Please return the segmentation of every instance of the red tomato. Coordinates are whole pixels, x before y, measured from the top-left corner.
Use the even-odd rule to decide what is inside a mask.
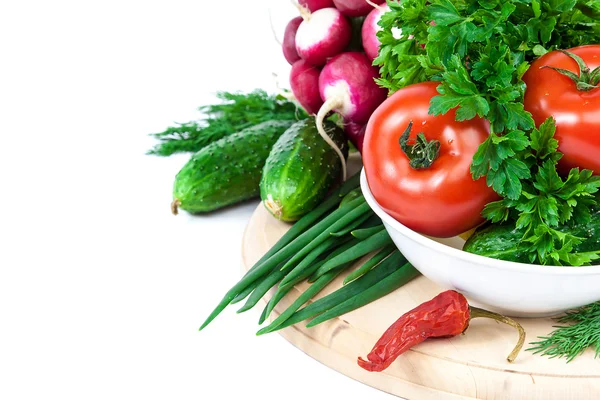
[[[456,122],[454,109],[442,116],[433,116],[428,113],[431,98],[438,94],[436,90],[438,83],[428,82],[411,85],[398,91],[381,104],[372,115],[368,123],[363,148],[363,161],[367,179],[374,197],[382,208],[401,223],[417,232],[434,237],[451,237],[469,230],[483,222],[481,212],[486,204],[499,198],[486,184],[485,179],[473,180],[470,171],[470,165],[477,148],[489,136],[489,124],[485,119],[477,118],[463,122]],[[438,157],[427,169],[413,169],[409,164],[409,159],[400,146],[399,139],[411,121],[414,123],[409,137],[413,142],[418,133],[423,132],[427,140],[439,140],[440,148]]]
[[[559,151],[565,155],[559,162],[559,171],[565,175],[573,167],[593,170],[595,174],[600,174],[600,89],[594,89],[587,91],[581,91],[577,89],[575,82],[568,77],[552,69],[541,67],[548,66],[569,70],[579,76],[579,67],[574,59],[558,51],[554,51],[546,54],[533,62],[523,79],[527,86],[524,99],[525,109],[531,113],[537,125],[542,124],[550,115],[555,118],[557,127],[555,137],[559,143]],[[575,48],[568,51],[581,57],[592,71],[600,65],[600,45],[589,45]]]

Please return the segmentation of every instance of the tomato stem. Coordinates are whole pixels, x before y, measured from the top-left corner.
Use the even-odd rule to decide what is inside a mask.
[[[575,84],[579,91],[589,91],[593,89],[600,88],[598,85],[600,82],[600,66],[591,71],[582,58],[570,52],[562,50],[558,50],[564,54],[575,60],[579,68],[579,76],[571,71],[565,69],[548,66],[544,66],[541,68],[549,68],[571,79]]]
[[[429,168],[438,157],[440,149],[440,142],[437,140],[428,141],[422,132],[417,134],[415,144],[409,144],[409,137],[414,122],[411,120],[399,140],[400,146],[403,151],[410,160],[409,165],[415,169],[422,169]]]

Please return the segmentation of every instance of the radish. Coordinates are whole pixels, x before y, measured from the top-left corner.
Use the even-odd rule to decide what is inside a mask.
[[[306,7],[309,11],[313,12],[323,8],[332,8],[334,7],[333,2],[332,0],[299,0],[300,5]]]
[[[342,52],[350,42],[351,36],[351,26],[349,22],[339,11],[334,8],[323,8],[309,15],[303,15],[304,20],[300,25],[296,34],[296,48],[300,57],[309,63],[318,66],[324,65],[328,59]]]
[[[369,13],[364,22],[362,28],[362,41],[365,52],[370,59],[375,59],[378,55],[380,43],[376,33],[382,29],[378,24],[383,14],[389,10],[389,6],[385,4],[381,6],[377,6]]]
[[[358,150],[361,154],[363,145],[364,137],[366,130],[366,124],[360,124],[352,121],[348,121],[344,120],[344,131],[347,137]]]
[[[305,60],[297,60],[292,66],[290,76],[290,86],[295,97],[302,107],[310,114],[316,114],[323,104],[319,91],[319,83],[320,69],[307,63]]]
[[[373,8],[373,4],[380,4],[385,2],[385,0],[371,0],[368,2],[365,0],[333,0],[335,7],[343,14],[350,17],[366,16]]]
[[[377,85],[374,79],[378,77],[378,71],[364,53],[354,52],[346,52],[333,57],[324,67],[319,77],[319,91],[324,104],[317,113],[316,124],[320,134],[328,144],[332,146],[342,161],[342,168],[344,179],[346,175],[345,159],[341,151],[329,137],[323,128],[323,120],[332,109],[348,120],[360,124],[366,124],[372,113],[387,98],[387,91]]]
[[[282,47],[284,56],[287,61],[291,65],[300,59],[296,49],[296,33],[300,24],[303,20],[302,17],[297,17],[288,22],[284,34]]]

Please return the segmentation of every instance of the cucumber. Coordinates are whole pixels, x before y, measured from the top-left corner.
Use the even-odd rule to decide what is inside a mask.
[[[307,119],[295,123],[282,135],[274,146],[266,162],[260,185],[261,198],[267,209],[277,218],[286,221],[293,221],[297,220],[309,212],[322,202],[332,186],[341,179],[341,164],[336,152],[327,144],[319,134],[313,119]],[[325,128],[331,138],[340,147],[346,158],[348,153],[348,146],[342,129],[330,121],[326,121]]]
[[[489,224],[477,229],[473,235],[467,240],[463,248],[464,251],[496,259],[525,263],[530,263],[528,253],[520,244],[523,232],[515,229],[514,225],[505,223],[506,224]],[[582,243],[574,246],[575,253],[594,252],[600,250],[600,211],[595,210],[589,223],[573,226],[560,226],[558,230],[584,239]]]
[[[281,135],[292,125],[295,121],[267,121],[223,138],[205,147],[193,155],[189,161],[176,176],[173,189],[173,202],[171,206],[173,214],[177,214],[179,208],[191,213],[200,213],[212,211],[259,195],[259,186],[263,167],[271,149]]]

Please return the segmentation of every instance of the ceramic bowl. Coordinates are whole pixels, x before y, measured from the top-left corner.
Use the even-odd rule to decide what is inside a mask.
[[[473,305],[489,309],[506,315],[520,317],[540,317],[552,315],[600,300],[600,266],[576,267],[564,267],[544,266],[504,261],[481,256],[462,251],[465,240],[459,237],[442,239],[427,237],[408,228],[396,220],[382,209],[372,195],[363,169],[361,176],[361,188],[368,204],[381,219],[395,244],[405,256],[423,275],[443,288],[456,290],[464,294]]]

